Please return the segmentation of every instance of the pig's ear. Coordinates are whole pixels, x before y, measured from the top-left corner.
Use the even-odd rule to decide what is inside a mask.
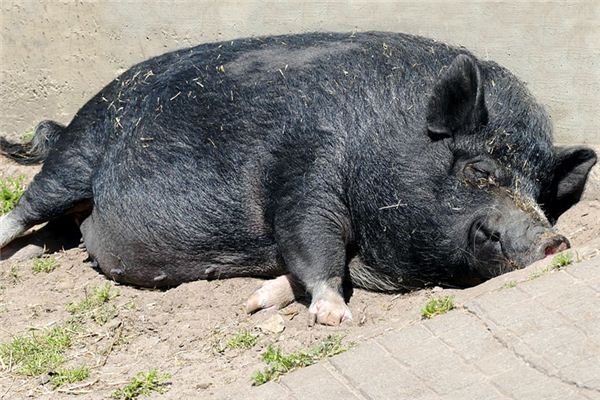
[[[557,220],[560,215],[580,200],[590,170],[596,162],[597,158],[595,153],[592,149],[581,146],[575,147],[556,147],[555,149],[557,158],[552,179],[549,186],[545,189],[540,200],[548,218],[553,223]]]
[[[488,115],[484,100],[484,92],[479,69],[475,61],[469,56],[462,54],[457,56],[436,84],[429,100],[427,119],[427,128],[429,136],[434,141],[448,137],[452,137],[458,132],[470,130],[477,126],[487,124]]]

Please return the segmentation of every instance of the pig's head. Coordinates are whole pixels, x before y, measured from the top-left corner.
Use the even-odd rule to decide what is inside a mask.
[[[426,119],[426,130],[437,166],[433,175],[436,201],[435,214],[441,215],[436,232],[424,230],[425,234],[433,234],[440,239],[439,246],[447,253],[452,253],[445,260],[454,265],[462,265],[466,276],[476,276],[485,279],[525,266],[534,261],[570,247],[568,240],[554,231],[552,227],[561,214],[580,200],[589,171],[596,161],[596,154],[586,147],[554,147],[551,141],[551,124],[545,112],[511,74],[491,63],[481,69],[472,58],[461,54],[450,65],[435,84],[428,105]]]

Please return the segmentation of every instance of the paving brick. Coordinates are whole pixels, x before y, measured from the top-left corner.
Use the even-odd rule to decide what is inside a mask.
[[[426,362],[410,367],[410,372],[422,379],[431,388],[436,392],[440,394],[444,394],[459,390],[473,385],[480,384],[485,381],[486,377],[476,368],[463,362],[456,354],[450,353],[433,358]]]
[[[431,319],[423,320],[422,325],[425,327],[435,335],[439,336],[444,332],[450,330],[454,331],[459,330],[465,330],[473,326],[473,321],[474,317],[469,313],[461,309],[457,309],[442,315],[437,316]]]
[[[571,303],[555,311],[565,317],[570,321],[574,322],[578,325],[595,326],[595,332],[599,332],[599,325],[594,324],[599,321],[598,316],[598,304],[600,304],[600,292],[597,295],[587,299],[584,301],[576,303]]]
[[[296,400],[287,389],[274,382],[272,382],[256,387],[245,387],[232,394],[221,396],[217,395],[210,398],[216,400],[284,400]]]
[[[570,395],[569,400],[598,400],[600,399],[600,395],[599,393],[591,392],[582,392],[578,390],[574,390],[572,395]]]
[[[489,309],[509,310],[513,309],[531,301],[532,297],[531,295],[520,290],[508,290],[504,289],[489,293],[485,295],[472,300],[468,302],[474,304],[485,303]]]
[[[570,290],[565,290],[558,293],[548,292],[536,297],[535,301],[544,305],[547,309],[554,310],[560,310],[571,305],[578,306],[578,305],[583,306],[588,302],[593,301],[592,299],[597,299],[597,292],[585,285],[578,285]]]
[[[430,349],[434,346],[443,346],[443,344],[435,339],[428,330],[424,328],[420,323],[401,330],[387,333],[379,338],[378,342],[391,353],[395,359],[404,364],[409,365],[423,359],[428,357],[428,353],[435,353],[435,350]]]
[[[550,271],[541,276],[518,284],[518,289],[533,296],[537,296],[550,292],[557,293],[568,290],[572,287],[582,283],[564,271],[559,270],[557,271]]]
[[[504,347],[497,341],[478,318],[470,314],[464,314],[464,318],[468,322],[456,328],[436,331],[434,333],[455,352],[460,354],[460,357],[468,362],[476,360],[487,355],[503,351]]]
[[[280,383],[290,389],[295,399],[300,400],[328,399],[331,400],[349,400],[360,399],[360,397],[356,397],[346,386],[333,377],[322,363],[301,369],[283,377]]]
[[[520,337],[522,343],[527,346],[527,349],[521,353],[537,355],[542,357],[549,362],[557,369],[562,368],[580,360],[589,357],[590,353],[594,351],[594,347],[600,352],[600,346],[592,346],[592,339],[573,326],[564,325],[545,329],[530,332]]]
[[[482,382],[482,383],[466,387],[456,391],[441,396],[441,399],[448,400],[483,400],[481,399],[490,400],[509,400],[510,398],[500,393],[493,385],[488,382]]]
[[[514,368],[514,365],[518,365],[521,361],[513,354],[509,351],[503,350],[486,355],[477,360],[472,363],[488,377],[492,377],[501,374]]]
[[[383,347],[389,351],[395,359],[404,364],[410,366],[414,366],[420,364],[427,363],[440,356],[452,357],[452,351],[441,341],[428,334],[421,341],[409,346],[402,342],[402,335],[397,335],[391,336],[386,335],[380,338],[379,341]]]
[[[600,280],[600,270],[597,269],[600,265],[600,252],[596,251],[596,256],[590,259],[575,263],[565,268],[565,271],[577,278],[584,281],[595,280]]]
[[[591,357],[578,361],[560,370],[560,374],[566,378],[575,382],[580,385],[594,389],[599,392],[597,397],[600,398],[600,375],[599,371],[600,361],[600,351],[590,351]]]
[[[580,298],[578,301],[570,301],[569,303],[563,304],[557,309],[554,310],[571,321],[583,322],[585,325],[593,323],[599,319],[597,318],[598,312],[598,304],[600,304],[600,292]]]
[[[445,393],[465,387],[481,381],[484,377],[479,371],[463,362],[459,356],[448,346],[439,339],[434,338],[428,331],[415,329],[412,334],[416,336],[410,340],[418,345],[410,347],[402,346],[403,340],[401,333],[396,335],[385,335],[377,340],[392,354],[395,359],[399,359],[409,367],[410,372],[422,379],[430,387],[438,393]],[[419,342],[417,333],[421,334],[422,340]],[[479,329],[484,329],[482,325]]]
[[[360,346],[352,351],[331,359],[330,363],[344,376],[363,392],[373,399],[422,399],[435,397],[435,393],[430,390],[421,380],[412,374],[395,360],[380,346],[374,342]]]
[[[532,331],[536,331],[545,328],[550,328],[561,325],[566,321],[559,313],[551,313],[539,303],[531,299],[519,305],[505,306],[498,306],[492,302],[496,299],[483,298],[478,300],[479,311],[476,311],[477,315],[484,321],[490,325],[498,332],[510,332],[515,336],[519,336]],[[468,303],[466,307],[472,307]]]
[[[565,272],[577,279],[584,284],[591,288],[596,292],[600,292],[600,257],[596,257],[594,260],[586,262],[582,264],[578,264],[569,267],[565,269]]]
[[[585,313],[585,319],[579,320],[574,322],[574,326],[575,326],[581,331],[585,332],[589,336],[596,339],[596,340],[600,340],[600,318],[598,318],[598,311],[596,311],[596,317],[590,313]]]
[[[566,400],[573,393],[573,389],[556,378],[548,377],[523,363],[515,365],[512,369],[502,374],[495,376],[493,379],[494,384],[503,392],[516,399]]]

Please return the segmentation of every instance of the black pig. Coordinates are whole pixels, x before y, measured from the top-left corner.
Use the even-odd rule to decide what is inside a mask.
[[[589,171],[597,159],[593,151],[583,147],[556,148],[551,143],[551,120],[518,79],[496,63],[478,60],[467,51],[419,37],[392,33],[331,34],[313,33],[206,44],[161,55],[132,67],[85,104],[67,127],[47,121],[41,124],[32,143],[20,145],[3,142],[4,153],[23,162],[45,161],[15,209],[0,220],[0,248],[30,227],[71,213],[84,217],[80,227],[88,252],[106,275],[119,282],[152,287],[167,287],[194,280],[247,276],[276,277],[249,297],[247,311],[287,305],[298,287],[313,295],[308,314],[319,323],[335,324],[352,317],[342,295],[346,283],[371,290],[394,291],[430,284],[469,285],[514,269],[569,247],[567,239],[551,231],[556,218],[580,199]]]

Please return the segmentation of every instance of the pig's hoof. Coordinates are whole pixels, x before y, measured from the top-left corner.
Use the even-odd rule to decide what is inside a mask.
[[[345,321],[353,319],[350,309],[345,303],[343,297],[336,293],[332,292],[328,292],[314,299],[309,308],[309,326],[313,326],[315,322],[326,325],[336,326]]]
[[[245,305],[246,313],[252,313],[262,309],[281,309],[293,302],[295,298],[294,292],[292,284],[292,279],[290,275],[284,275],[274,279],[266,281],[263,285],[250,296]]]

